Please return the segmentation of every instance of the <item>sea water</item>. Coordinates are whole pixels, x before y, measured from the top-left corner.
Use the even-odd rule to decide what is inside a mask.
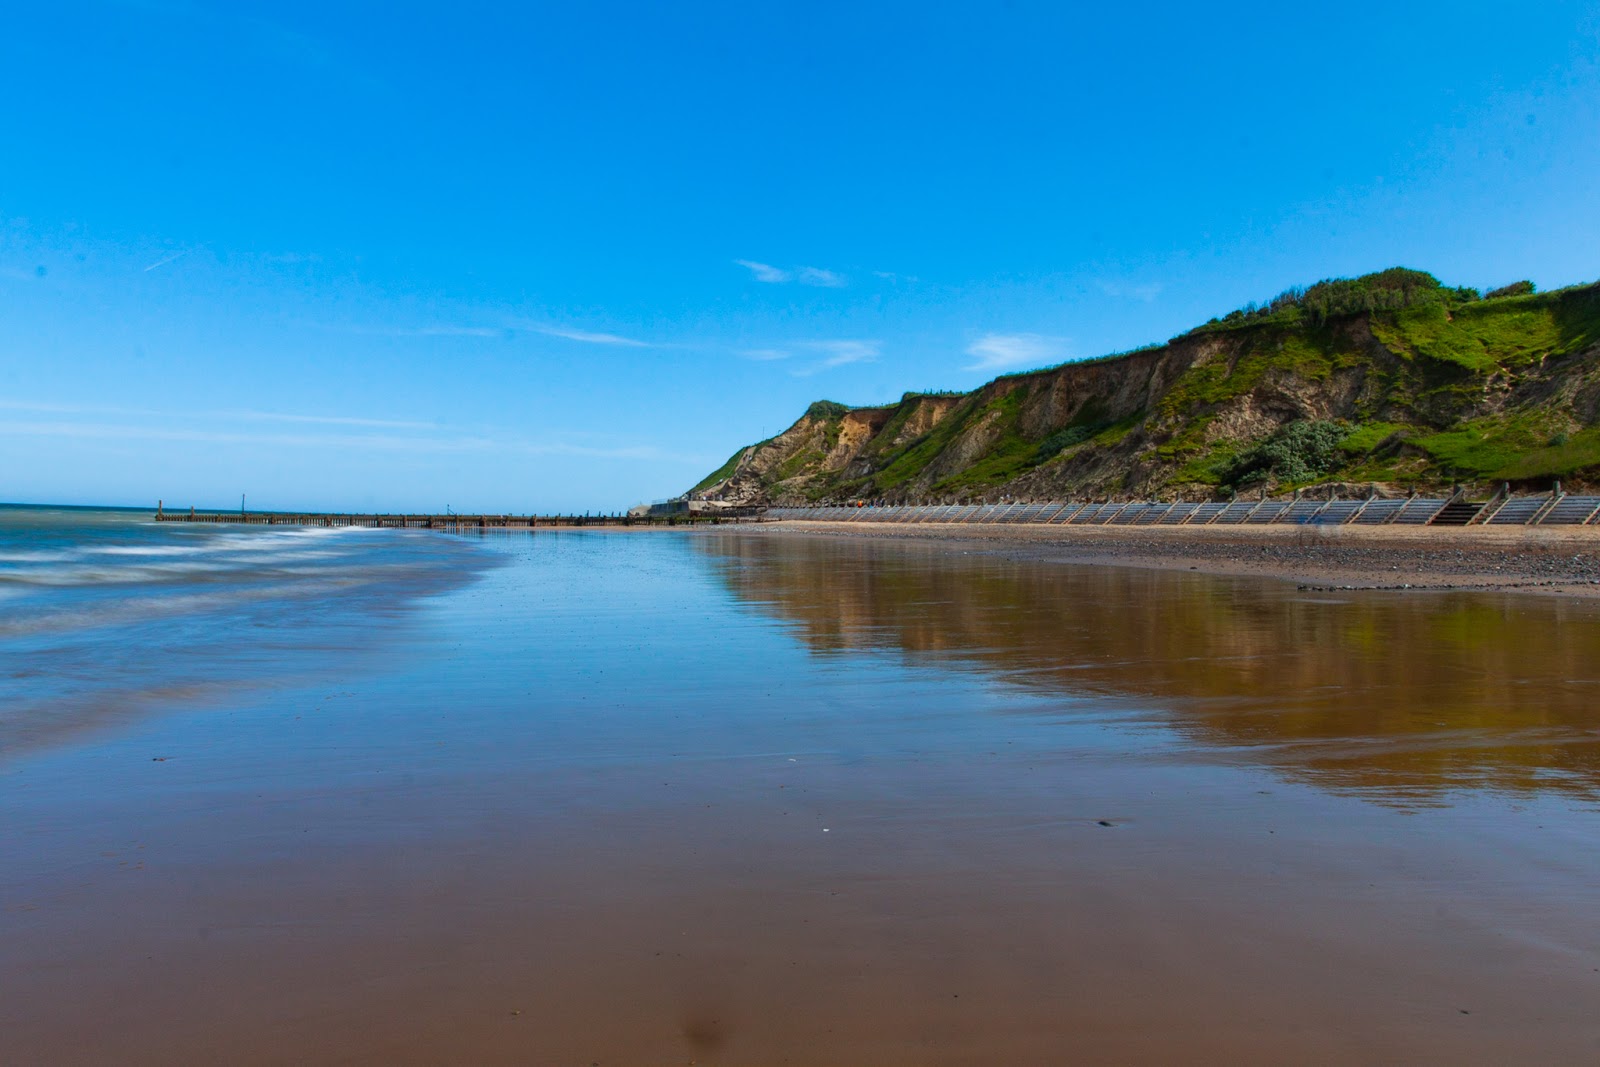
[[[463,541],[420,533],[360,529],[159,523],[146,511],[0,506],[0,757],[68,735],[76,730],[208,699],[218,700],[325,671],[378,644],[417,600],[459,587],[494,559]]]

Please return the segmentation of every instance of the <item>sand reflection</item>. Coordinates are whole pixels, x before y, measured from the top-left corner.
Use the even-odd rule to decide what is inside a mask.
[[[1600,798],[1600,606],[1590,602],[1485,593],[1302,593],[1283,583],[1219,579],[1205,575],[1033,562],[920,546],[805,537],[712,536],[695,541],[738,600],[791,624],[797,636],[818,654],[860,649],[897,649],[915,662],[999,674],[1021,685],[1129,699],[1128,716],[1149,715],[1194,743],[1187,756],[1266,762],[1285,774],[1336,790],[1409,805],[1438,803],[1463,790],[1550,791]]]

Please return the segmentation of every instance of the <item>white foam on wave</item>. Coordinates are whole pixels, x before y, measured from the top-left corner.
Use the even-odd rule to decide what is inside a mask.
[[[219,558],[253,565],[264,562],[320,560],[340,560],[361,558],[348,552],[333,549],[301,548],[285,546],[270,550],[244,551],[231,551],[223,554],[219,554]]]
[[[272,551],[302,543],[306,541],[339,537],[352,532],[372,532],[357,529],[353,531],[347,528],[335,528],[295,527],[246,532],[231,532],[213,534],[205,540],[205,549],[211,551],[225,550],[232,551]]]
[[[13,544],[0,561],[0,596],[7,604],[0,616],[0,638],[133,625],[140,619],[227,610],[260,600],[294,600],[388,587],[398,602],[406,600],[414,589],[462,573],[431,551],[372,552],[378,538],[390,539],[397,531],[356,528],[296,528],[249,530],[162,529],[146,543],[118,538],[107,544],[92,537],[84,543],[48,550]],[[430,547],[418,538],[405,539],[411,547]],[[0,658],[8,650],[0,643]]]
[[[184,579],[217,576],[233,572],[246,582],[277,572],[315,573],[349,567],[385,566],[375,561],[363,561],[359,554],[332,546],[321,547],[297,537],[262,539],[235,536],[213,540],[203,545],[169,546],[102,546],[82,552],[29,553],[22,566],[0,567],[0,586],[74,587],[78,586],[181,583]],[[410,564],[398,561],[395,565],[405,569]]]
[[[19,563],[52,562],[74,558],[78,558],[79,553],[74,550],[55,550],[46,551],[0,552],[0,563]]]
[[[344,529],[309,528],[255,533],[230,533],[206,537],[197,544],[177,545],[109,545],[51,552],[24,552],[0,554],[0,562],[42,563],[59,562],[96,557],[112,557],[120,559],[168,559],[190,557],[206,557],[222,562],[238,561],[252,565],[265,558],[277,561],[327,559],[337,559],[346,555],[335,548],[311,548],[305,544],[307,537],[345,533]]]
[[[82,555],[139,556],[166,557],[199,554],[209,550],[203,546],[158,546],[118,545],[98,547],[82,550]]]
[[[0,582],[16,586],[35,586],[62,587],[143,584],[170,584],[183,578],[242,570],[221,562],[196,562],[131,564],[120,566],[91,563],[83,563],[44,568],[33,568],[12,572],[0,572]]]
[[[17,637],[91,629],[133,622],[145,622],[164,616],[217,609],[239,603],[244,598],[234,593],[198,593],[150,600],[122,600],[104,603],[90,608],[67,608],[31,613],[25,617],[0,619],[0,637]]]
[[[190,592],[100,600],[89,605],[45,606],[32,612],[0,616],[0,638],[26,637],[127,625],[142,626],[164,617],[227,612],[262,603],[297,601],[380,583],[388,575],[307,571],[288,581],[224,588],[209,587]],[[0,596],[21,594],[0,589]]]

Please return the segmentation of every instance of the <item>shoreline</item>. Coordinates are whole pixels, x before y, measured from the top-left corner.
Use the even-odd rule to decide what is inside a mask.
[[[1455,527],[1441,528],[1333,526],[1130,527],[989,525],[947,527],[914,524],[779,520],[745,527],[766,532],[838,537],[881,538],[948,546],[969,546],[1030,561],[1194,571],[1222,576],[1264,577],[1293,582],[1308,590],[1428,590],[1511,591],[1600,598],[1600,535],[1585,527]]]

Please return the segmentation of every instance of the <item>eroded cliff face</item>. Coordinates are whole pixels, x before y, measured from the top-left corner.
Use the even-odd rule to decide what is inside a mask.
[[[781,435],[744,450],[694,491],[695,496],[746,504],[788,505],[857,499],[891,502],[1016,498],[1132,496],[1207,497],[1244,487],[1281,489],[1322,482],[1400,490],[1507,481],[1526,486],[1560,477],[1575,485],[1593,484],[1600,470],[1600,286],[1585,287],[1454,305],[1443,302],[1312,320],[1296,313],[1204,328],[1160,346],[1117,357],[999,378],[968,394],[907,394],[898,404],[850,409],[821,402]],[[1323,427],[1338,447],[1313,470],[1254,458],[1289,427],[1307,423]]]

